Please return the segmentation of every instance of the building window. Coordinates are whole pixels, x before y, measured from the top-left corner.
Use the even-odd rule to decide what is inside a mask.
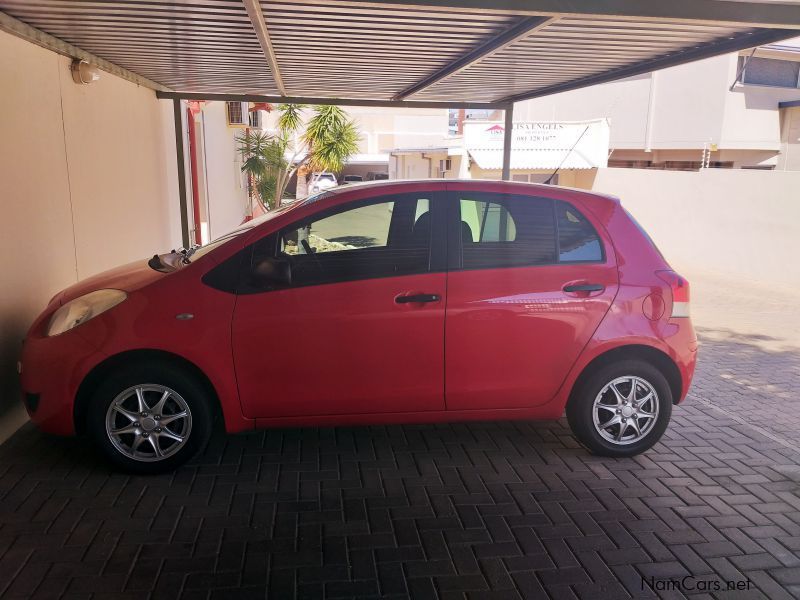
[[[702,161],[666,161],[660,162],[652,163],[651,168],[655,169],[668,170],[693,171],[697,171],[701,169],[702,165]]]
[[[652,161],[646,160],[616,160],[610,159],[608,162],[608,168],[650,168],[652,165]]]
[[[258,110],[250,110],[248,117],[249,127],[253,128],[262,129],[262,111]]]
[[[226,116],[228,125],[237,126],[242,126],[248,124],[244,117],[247,113],[247,103],[237,102],[226,102]]]
[[[750,58],[740,57],[739,61],[740,69],[744,64],[744,68],[741,78],[742,82],[746,84],[790,88],[800,88],[800,62],[754,57]]]
[[[648,168],[666,170],[691,171],[698,171],[702,169],[703,165],[702,161],[663,161],[665,162],[654,163]],[[707,166],[707,168],[733,168],[734,164],[732,161],[710,161]]]

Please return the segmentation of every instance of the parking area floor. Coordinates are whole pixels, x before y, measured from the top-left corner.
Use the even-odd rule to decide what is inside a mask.
[[[27,425],[0,448],[0,596],[11,598],[338,598],[342,597],[485,598],[787,598],[800,597],[800,340],[795,309],[800,297],[709,274],[691,274],[695,319],[702,341],[699,369],[688,401],[673,412],[673,421],[661,443],[640,458],[620,460],[592,457],[576,444],[565,423],[501,423],[279,430],[215,438],[203,455],[174,474],[147,478],[114,473],[81,441],[48,438]]]

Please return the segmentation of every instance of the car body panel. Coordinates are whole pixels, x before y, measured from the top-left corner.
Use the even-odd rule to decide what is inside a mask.
[[[435,410],[444,410],[444,311],[446,291],[446,276],[443,272],[364,280],[297,288],[240,296],[237,302],[233,326],[233,348],[242,407],[247,417],[274,417]],[[443,300],[427,304],[396,304],[395,297],[417,293],[436,294]]]
[[[27,336],[22,353],[22,387],[27,392],[41,394],[40,407],[32,417],[45,430],[61,434],[71,434],[75,429],[71,417],[68,426],[50,419],[46,422],[39,422],[41,408],[52,403],[69,406],[70,415],[81,381],[96,367],[114,356],[133,351],[157,351],[168,352],[193,364],[206,375],[214,388],[222,407],[226,428],[234,432],[253,427],[253,422],[244,418],[241,411],[230,349],[230,321],[236,297],[213,289],[202,284],[192,269],[187,268],[159,278],[157,282],[129,293],[125,301],[76,328],[54,337],[45,337],[43,327],[47,319],[39,319]],[[63,377],[50,378],[47,365],[57,362]],[[108,287],[105,281],[98,276],[98,286]],[[178,315],[192,315],[192,318],[178,318]]]
[[[450,269],[448,276],[448,295],[446,333],[446,396],[448,410],[488,408],[523,408],[546,404],[557,392],[572,366],[609,309],[618,289],[616,255],[605,230],[593,215],[572,198],[562,198],[586,216],[597,232],[605,249],[603,262],[563,263],[505,268],[473,269]],[[457,205],[462,191],[480,198],[481,191],[491,194],[507,190],[517,196],[553,198],[540,188],[527,189],[514,186],[454,183],[448,185],[451,204]],[[603,290],[592,292],[567,292],[563,288],[569,284],[602,284]]]

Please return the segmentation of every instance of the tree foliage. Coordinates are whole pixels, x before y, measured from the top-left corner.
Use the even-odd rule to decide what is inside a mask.
[[[358,151],[359,133],[355,122],[338,106],[322,105],[314,106],[308,119],[304,118],[308,113],[307,107],[299,104],[284,104],[278,106],[277,129],[271,133],[249,130],[237,137],[238,149],[243,158],[242,171],[246,172],[252,189],[267,209],[279,207],[290,179],[295,173],[304,178],[308,172],[341,172],[349,158]]]

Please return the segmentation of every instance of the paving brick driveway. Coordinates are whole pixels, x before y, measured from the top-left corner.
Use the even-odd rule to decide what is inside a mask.
[[[111,473],[81,441],[47,438],[27,426],[0,448],[0,597],[144,598],[328,597],[499,598],[781,598],[800,597],[800,341],[796,321],[786,322],[799,300],[788,294],[765,310],[760,290],[709,278],[702,285],[694,278],[696,318],[703,340],[701,363],[691,398],[674,412],[673,422],[662,442],[641,458],[622,460],[594,458],[577,446],[564,423],[489,423],[425,426],[283,430],[215,438],[204,456],[172,475],[144,478]],[[748,589],[717,592],[727,581]]]

